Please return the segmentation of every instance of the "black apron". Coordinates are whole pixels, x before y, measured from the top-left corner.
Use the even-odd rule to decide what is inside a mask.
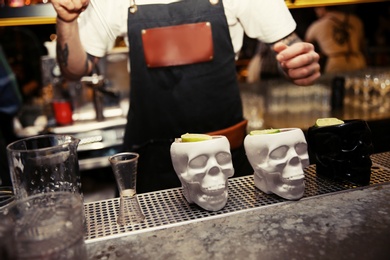
[[[128,122],[124,140],[125,150],[131,150],[140,153],[138,170],[137,189],[139,193],[180,186],[179,180],[173,169],[170,154],[170,146],[174,139],[187,132],[196,133],[205,133],[229,127],[243,120],[242,108],[235,68],[235,57],[222,2],[212,6],[208,0],[185,0],[169,4],[158,4],[137,6],[137,12],[128,14],[128,36],[130,44],[130,61],[131,75],[130,106],[128,114]],[[145,61],[142,39],[142,30],[146,29],[193,23],[211,22],[214,50],[214,55],[211,61],[188,65],[153,68],[148,68]]]

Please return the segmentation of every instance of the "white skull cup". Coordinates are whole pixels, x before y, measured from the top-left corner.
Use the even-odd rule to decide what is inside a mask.
[[[283,128],[277,133],[267,134],[249,135],[245,136],[244,145],[247,157],[254,171],[254,183],[257,188],[267,194],[273,193],[283,198],[291,200],[295,200],[299,199],[303,196],[305,187],[304,182],[304,168],[309,165],[309,158],[307,150],[307,145],[305,137],[301,129],[297,128]]]
[[[181,182],[184,196],[189,203],[194,203],[204,209],[211,211],[216,211],[221,209],[226,205],[228,197],[228,178],[234,175],[234,170],[231,157],[230,146],[228,139],[224,136],[212,136],[213,139],[195,142],[182,142],[179,137],[171,146],[171,157],[174,169]]]

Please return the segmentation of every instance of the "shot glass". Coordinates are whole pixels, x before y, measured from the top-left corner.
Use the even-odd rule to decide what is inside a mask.
[[[0,251],[2,255],[11,259],[44,259],[51,260],[74,259],[78,260],[87,259],[87,253],[84,238],[84,210],[83,205],[77,194],[66,192],[49,192],[35,195],[16,201],[12,204],[2,213],[0,227],[0,235],[7,236],[2,241],[12,241],[11,247],[5,242]]]
[[[142,223],[145,219],[136,194],[137,171],[137,167],[139,155],[140,154],[128,152],[123,153],[119,153],[109,157],[109,161],[111,165],[117,184],[120,196],[120,205],[117,220],[118,225],[133,225]]]

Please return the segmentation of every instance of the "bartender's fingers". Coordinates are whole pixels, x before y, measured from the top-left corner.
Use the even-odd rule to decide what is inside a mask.
[[[281,62],[281,67],[286,71],[291,70],[295,70],[299,69],[306,70],[306,69],[311,70],[320,70],[319,60],[319,56],[317,53],[313,52],[308,52],[310,53],[301,54],[289,60]],[[300,77],[300,75],[296,75],[296,73],[292,74],[294,75],[288,75],[295,78]]]
[[[320,65],[315,63],[310,65],[303,67],[295,69],[290,69],[286,72],[291,80],[297,85],[304,86],[312,85],[321,75],[320,70]]]
[[[288,46],[282,43],[278,43],[274,45],[274,50],[279,53],[277,55],[277,60],[280,62],[281,66],[287,75],[295,84],[300,85],[309,85],[314,83],[314,81],[320,77],[319,55],[314,51],[314,47],[311,43],[300,42],[292,45]]]
[[[313,64],[320,66],[319,65],[318,60],[319,62],[319,56],[317,53],[313,52],[308,52],[310,53],[301,54],[292,58],[289,60],[288,60],[281,62],[281,65],[283,69],[294,69],[299,68]]]
[[[311,52],[315,53],[313,44],[305,42],[298,42],[293,44],[289,46],[281,42],[279,42],[274,45],[274,51],[278,53],[276,58],[279,62],[283,62],[291,59],[299,55]]]

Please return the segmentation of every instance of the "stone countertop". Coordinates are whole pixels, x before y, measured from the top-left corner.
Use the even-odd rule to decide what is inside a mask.
[[[389,259],[390,253],[390,183],[377,185],[340,192],[257,208],[225,216],[221,215],[217,218],[165,228],[148,232],[133,234],[127,236],[89,243],[87,245],[89,259],[317,259]]]

